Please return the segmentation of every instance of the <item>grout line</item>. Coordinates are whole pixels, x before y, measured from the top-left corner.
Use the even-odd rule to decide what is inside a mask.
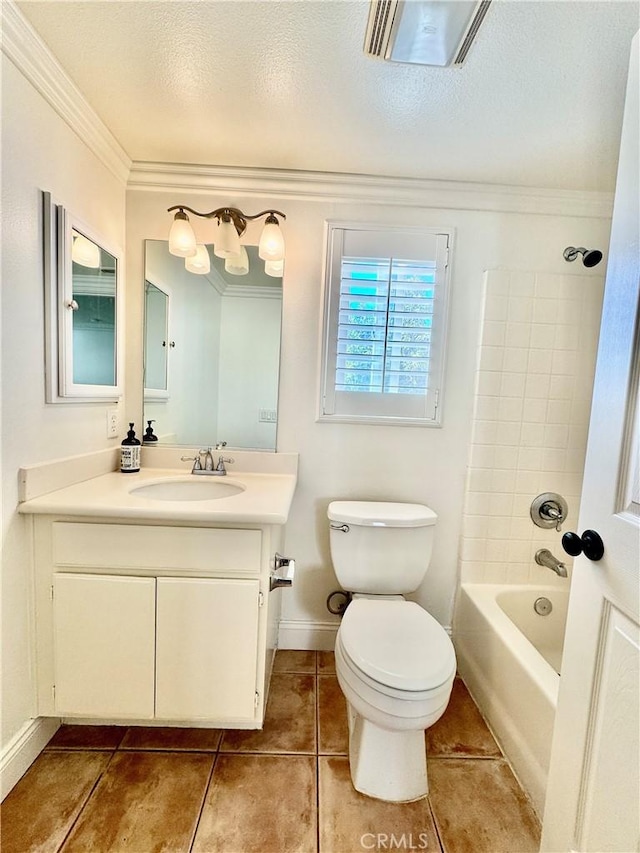
[[[316,755],[315,761],[316,777],[316,796],[315,800],[316,818],[316,849],[317,853],[320,853],[320,778],[319,756]]]
[[[196,819],[191,839],[188,848],[188,853],[191,853],[194,845],[204,809],[209,791],[212,781],[215,768],[217,764],[220,753],[217,751],[213,757],[211,769],[208,778],[207,783],[204,789],[201,805]]]
[[[427,798],[429,810],[431,815],[436,834],[436,837],[440,846],[442,853],[447,853],[441,833],[440,829],[437,822],[435,813],[431,799],[428,794]]]
[[[315,689],[315,717],[316,751],[315,760],[316,782],[315,812],[316,820],[316,851],[319,853],[320,849],[320,786],[319,757],[320,745],[319,741],[320,727],[320,707],[318,659],[318,654],[316,650],[315,655],[316,666]]]
[[[117,750],[112,750],[109,760],[94,782],[89,792],[83,802],[74,821],[73,821],[56,852],[56,853],[60,853],[79,821],[85,809],[103,777],[107,772],[116,754]]]

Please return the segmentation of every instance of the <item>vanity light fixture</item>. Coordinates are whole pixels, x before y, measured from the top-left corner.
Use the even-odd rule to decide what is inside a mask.
[[[245,247],[241,245],[239,254],[229,257],[225,259],[225,271],[230,274],[235,275],[246,275],[249,271],[249,261],[247,252]]]
[[[73,262],[82,266],[96,269],[100,268],[100,263],[101,259],[100,248],[90,240],[81,234],[74,232],[71,256]]]
[[[208,272],[209,268],[205,269],[195,259],[199,248],[186,211],[195,216],[218,220],[213,239],[215,256],[225,259],[225,270],[233,275],[243,275],[248,273],[249,267],[247,254],[240,242],[240,237],[244,234],[249,220],[256,220],[266,216],[265,224],[260,239],[258,254],[261,259],[265,260],[265,272],[271,276],[282,275],[284,259],[284,241],[278,218],[286,219],[286,215],[276,210],[266,210],[254,215],[248,215],[235,208],[225,207],[203,213],[184,205],[176,205],[169,208],[168,212],[176,211],[169,237],[169,251],[174,255],[185,258],[186,267],[189,271],[204,274]],[[267,270],[266,265],[279,264],[280,272],[275,272],[276,267],[270,266],[271,272]]]
[[[204,244],[197,244],[196,250],[196,254],[190,257],[185,258],[185,266],[188,271],[197,274],[207,274],[210,270],[210,259],[208,251]]]
[[[276,261],[267,260],[265,263],[265,274],[274,277],[282,277],[284,269],[284,260]]]

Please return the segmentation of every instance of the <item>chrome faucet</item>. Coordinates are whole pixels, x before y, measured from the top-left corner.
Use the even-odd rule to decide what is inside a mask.
[[[205,450],[201,450],[200,453],[205,455],[204,466],[204,470],[209,472],[213,471],[214,467],[214,462],[213,457],[211,451],[211,447],[207,447]]]
[[[230,458],[225,459],[222,455],[219,457],[217,465],[214,465],[214,459],[212,453],[212,448],[208,447],[199,451],[194,457],[188,456],[181,456],[181,461],[194,461],[191,473],[195,475],[223,476],[227,474],[225,463],[232,463],[234,460]],[[203,465],[201,459],[204,455],[204,463]]]
[[[559,577],[567,577],[567,570],[565,564],[557,559],[548,549],[539,549],[535,555],[535,562],[539,565],[550,569],[556,573]]]

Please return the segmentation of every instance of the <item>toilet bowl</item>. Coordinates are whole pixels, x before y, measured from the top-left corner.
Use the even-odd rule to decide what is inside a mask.
[[[402,600],[377,600],[356,598],[347,609],[338,633],[335,650],[337,678],[348,705],[350,767],[353,786],[362,793],[383,800],[401,802],[419,799],[427,795],[428,785],[424,731],[441,717],[447,707],[456,671],[455,655],[450,639],[442,627],[428,613],[413,602]]]
[[[404,802],[419,799],[428,794],[428,782],[424,731],[442,716],[448,703],[456,671],[455,653],[449,636],[438,622],[417,603],[404,599],[402,593],[414,590],[427,570],[435,513],[421,505],[368,502],[334,502],[329,506],[332,557],[339,581],[348,589],[357,589],[338,630],[335,648],[337,678],[347,703],[349,731],[349,758],[352,782],[359,792],[385,801]]]

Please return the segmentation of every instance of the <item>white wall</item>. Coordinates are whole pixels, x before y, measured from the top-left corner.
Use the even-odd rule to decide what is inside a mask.
[[[439,519],[431,567],[424,588],[417,596],[445,626],[450,623],[457,578],[457,566],[468,449],[471,433],[477,348],[480,337],[484,270],[500,268],[558,274],[567,273],[562,251],[567,245],[587,245],[607,249],[609,218],[452,209],[458,202],[456,191],[443,187],[440,206],[384,205],[370,201],[353,202],[337,195],[332,199],[298,197],[291,190],[291,175],[280,196],[277,175],[272,180],[272,195],[189,191],[129,190],[127,218],[128,246],[140,245],[144,238],[166,239],[171,222],[166,208],[179,202],[205,211],[224,204],[235,204],[250,213],[276,203],[288,216],[284,227],[287,250],[284,286],[278,450],[300,452],[299,482],[287,529],[287,553],[297,558],[298,571],[292,592],[283,597],[284,619],[301,627],[299,643],[318,641],[312,627],[332,620],[325,608],[326,595],[338,586],[330,564],[326,518],[326,505],[336,497],[425,502],[438,513]],[[450,329],[442,429],[316,423],[323,252],[323,226],[326,219],[453,227],[457,233],[453,257]],[[131,296],[141,303],[143,269],[140,258],[130,256],[128,271]],[[129,343],[133,355],[141,348],[134,323]],[[368,196],[375,197],[375,179],[369,179]],[[257,243],[259,225],[247,234]],[[130,361],[131,373],[139,372],[140,366]],[[208,224],[195,221],[196,232]]]
[[[124,185],[88,149],[8,59],[2,58],[2,302],[2,495],[3,499],[2,634],[2,748],[34,713],[34,702],[31,666],[30,553],[25,519],[16,513],[19,466],[114,446],[118,441],[106,439],[106,404],[46,405],[44,387],[43,241],[41,190],[49,190],[56,200],[89,225],[111,245],[124,249]]]

